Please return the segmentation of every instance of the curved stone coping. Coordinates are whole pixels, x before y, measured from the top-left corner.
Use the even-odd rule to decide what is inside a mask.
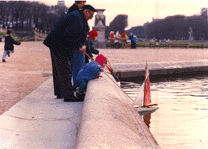
[[[87,90],[83,107],[76,142],[76,148],[79,149],[106,148],[135,148],[139,149],[150,148],[159,148],[159,146],[142,119],[131,103],[131,101],[127,95],[109,78],[103,72],[102,74],[103,78],[100,78],[92,80],[88,83]]]
[[[182,73],[190,73],[204,71],[208,71],[208,60],[200,60],[198,61],[185,61],[167,62],[148,62],[148,68],[150,72],[150,75],[168,75]],[[122,79],[123,78],[133,77],[144,76],[144,71],[146,63],[144,62],[140,62],[142,63],[131,63],[127,64],[121,63],[114,63],[112,66],[118,77]]]

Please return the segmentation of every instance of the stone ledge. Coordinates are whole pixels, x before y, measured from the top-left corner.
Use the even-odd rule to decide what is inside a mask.
[[[83,107],[76,142],[76,148],[79,149],[106,148],[142,148],[140,149],[149,148],[159,148],[159,146],[142,119],[131,103],[131,102],[127,95],[109,78],[103,72],[102,77],[104,78],[100,78],[92,80],[88,83],[87,90]]]
[[[199,72],[203,73],[208,71],[208,60],[202,60],[200,61],[189,61],[171,62],[152,62],[148,63],[148,68],[150,72],[150,75],[154,76],[161,75],[170,75],[185,74],[183,75],[192,74],[199,73]],[[121,79],[123,79],[133,77],[144,77],[144,71],[146,63],[142,62],[144,63],[123,64],[113,64],[112,66],[117,76]]]

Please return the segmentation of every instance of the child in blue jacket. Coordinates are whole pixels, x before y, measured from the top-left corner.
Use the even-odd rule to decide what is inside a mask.
[[[2,56],[2,62],[7,62],[5,61],[7,54],[9,58],[10,56],[10,52],[13,53],[14,53],[14,43],[16,45],[20,45],[21,43],[17,41],[16,41],[11,37],[12,33],[12,32],[13,31],[9,30],[8,29],[7,34],[5,37],[5,41],[4,52]]]
[[[101,71],[104,71],[104,67],[106,66],[107,62],[107,58],[101,54],[100,54],[96,57],[95,61],[92,61],[86,64],[79,72],[76,78],[76,81],[73,87],[74,87],[74,89],[78,88],[77,92],[77,96],[78,95],[81,95],[83,99],[84,93],[86,90],[87,84],[90,80],[100,77]],[[77,97],[79,98],[81,96]]]

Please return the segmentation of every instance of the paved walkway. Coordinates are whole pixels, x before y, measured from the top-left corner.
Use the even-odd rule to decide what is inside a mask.
[[[99,51],[106,56],[110,60],[111,64],[120,63],[129,63],[154,62],[164,62],[189,61],[208,60],[208,49],[204,49],[200,48],[201,49],[195,48],[149,48],[145,48],[139,47],[141,48],[133,49],[104,49]]]
[[[63,99],[56,99],[53,95],[53,90],[52,77],[44,83],[30,94],[23,99],[12,107],[10,109],[0,116],[0,148],[7,149],[9,148],[14,149],[23,149],[32,148],[36,149],[38,148],[43,149],[47,148],[54,149],[71,149],[75,148],[76,135],[78,127],[83,104],[83,102],[73,102],[69,103],[63,102]]]
[[[76,135],[78,127],[83,104],[83,102],[66,103],[61,99],[55,99],[55,96],[53,96],[53,91],[52,78],[48,80],[35,90],[3,114],[0,117],[1,124],[0,125],[0,148],[24,149],[31,148],[54,148],[71,149],[75,148]],[[147,60],[153,62],[164,61],[179,61],[204,60],[208,59],[208,49],[199,50],[203,52],[201,53],[195,49],[185,49],[180,51],[176,51],[171,49],[168,55],[168,50],[158,49],[151,49],[147,50],[143,49],[139,52],[136,50],[125,49],[121,50],[111,49],[110,50],[106,49],[107,50],[99,50],[110,59],[111,63],[133,63],[144,62]]]

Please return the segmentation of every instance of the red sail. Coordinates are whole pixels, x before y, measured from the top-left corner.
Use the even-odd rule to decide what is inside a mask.
[[[146,80],[144,92],[144,106],[146,106],[151,103],[151,96],[150,83],[149,75],[148,75]]]

